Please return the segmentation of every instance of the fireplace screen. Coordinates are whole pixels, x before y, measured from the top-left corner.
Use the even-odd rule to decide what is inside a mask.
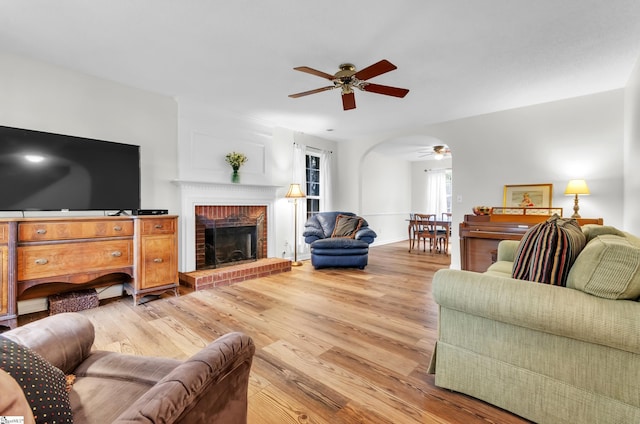
[[[219,228],[209,228],[205,229],[205,268],[214,268],[257,260],[256,252],[257,240],[257,227],[255,226],[243,226]]]
[[[256,261],[266,257],[267,248],[266,207],[258,205],[244,206],[233,206],[204,205],[195,207],[196,223],[195,227],[196,245],[196,270],[216,268]]]

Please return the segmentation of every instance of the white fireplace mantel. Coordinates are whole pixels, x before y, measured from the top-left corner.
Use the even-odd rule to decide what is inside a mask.
[[[286,188],[282,186],[211,182],[182,180],[174,180],[173,183],[179,186],[181,199],[180,228],[181,251],[180,268],[181,272],[189,272],[196,269],[195,256],[195,206],[239,205],[266,206],[267,212],[267,257],[275,257],[275,220],[274,213],[277,190]]]

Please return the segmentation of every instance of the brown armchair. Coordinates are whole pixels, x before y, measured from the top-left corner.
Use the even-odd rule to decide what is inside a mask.
[[[94,339],[94,327],[86,317],[77,313],[63,313],[42,319],[3,333],[5,337],[31,349],[66,374],[73,374],[77,377],[69,396],[75,424],[88,423],[96,424],[115,423],[222,423],[245,424],[247,419],[247,392],[249,375],[255,348],[252,339],[240,333],[229,333],[219,338],[185,361],[166,358],[135,356],[112,352],[92,350]]]

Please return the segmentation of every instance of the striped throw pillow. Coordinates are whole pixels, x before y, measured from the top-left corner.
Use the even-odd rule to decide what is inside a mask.
[[[561,286],[565,286],[569,270],[586,243],[586,239],[579,225],[575,219],[564,219],[554,215],[546,221],[530,228],[523,237],[516,252],[512,274],[513,278]]]

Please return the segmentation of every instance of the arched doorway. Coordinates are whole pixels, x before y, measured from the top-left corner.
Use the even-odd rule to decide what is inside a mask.
[[[444,203],[431,213],[451,212],[454,204],[452,200],[453,163],[451,149],[441,140],[424,135],[415,135],[386,140],[370,148],[363,157],[360,164],[360,189],[359,210],[366,216],[372,228],[384,228],[384,231],[376,242],[381,244],[407,240],[407,221],[411,213],[427,213],[430,202],[427,195],[429,174],[437,172],[444,176],[444,187],[446,191]],[[436,146],[442,146],[442,157],[436,157]]]

